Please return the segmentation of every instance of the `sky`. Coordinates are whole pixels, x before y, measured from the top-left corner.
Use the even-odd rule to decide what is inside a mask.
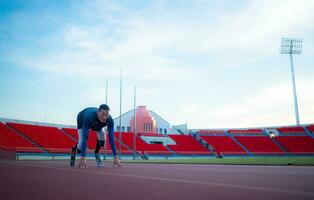
[[[310,0],[180,0],[176,1],[158,0],[154,1],[144,0],[115,1],[99,0],[44,0],[27,0],[22,1],[0,0],[0,117],[14,119],[74,125],[77,113],[85,107],[98,106],[106,101],[106,78],[108,82],[108,102],[113,118],[118,117],[120,112],[120,77],[122,68],[122,114],[134,108],[133,92],[136,85],[136,105],[143,105],[157,113],[172,125],[187,124],[189,128],[236,128],[295,125],[295,118],[289,55],[280,54],[281,37],[303,38],[303,53],[293,57],[301,125],[314,122],[314,1]]]

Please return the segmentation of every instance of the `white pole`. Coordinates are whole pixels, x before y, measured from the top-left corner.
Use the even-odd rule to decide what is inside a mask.
[[[120,110],[119,125],[119,157],[121,160],[121,149],[122,135],[121,131],[122,129],[121,125],[122,105],[122,69],[121,67],[120,80]]]
[[[104,128],[105,135],[104,138],[105,136],[104,151],[103,159],[106,160],[106,153],[107,149],[106,147],[107,141],[107,137],[106,139],[107,135],[107,127]],[[105,98],[106,96],[105,101],[105,102],[108,106],[108,79],[106,79],[106,94]]]
[[[291,67],[292,84],[293,90],[294,101],[295,115],[296,125],[299,126],[300,124],[299,114],[298,105],[297,94],[295,76],[293,60],[293,55],[291,54],[301,54],[302,52],[302,42],[303,44],[302,38],[282,38],[281,49],[281,54],[289,54]]]
[[[136,85],[134,88],[134,125],[133,140],[133,160],[135,160],[136,154]]]
[[[300,124],[299,116],[298,105],[297,94],[296,87],[295,78],[294,69],[293,60],[292,53],[290,53],[290,59],[291,69],[292,81],[293,87],[294,103],[295,111],[296,125],[299,126]]]

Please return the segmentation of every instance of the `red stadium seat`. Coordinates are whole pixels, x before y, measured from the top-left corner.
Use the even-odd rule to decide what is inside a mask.
[[[229,154],[247,154],[245,150],[230,138],[231,137],[225,136],[201,136],[202,138],[212,146],[213,146],[218,153]]]
[[[314,133],[314,125],[310,125],[306,127],[310,132]]]
[[[235,136],[235,138],[251,152],[255,154],[283,154],[284,152],[267,136]]]
[[[66,133],[70,135],[77,140],[78,140],[78,136],[77,129],[75,128],[62,128],[62,130],[66,132]]]
[[[306,153],[304,154],[310,153],[314,153],[314,139],[309,136],[280,136],[276,137],[276,140],[280,142],[280,144],[284,146],[289,152],[294,153],[300,153],[298,154]]]
[[[304,128],[302,127],[280,127],[282,128],[277,128],[275,129],[279,131],[279,133],[284,134],[292,134],[290,133],[296,134],[300,133],[301,134],[305,134]]]
[[[40,148],[31,143],[30,141],[16,133],[12,130],[6,126],[4,124],[0,123],[0,144],[1,148],[9,150],[14,150],[18,152],[24,152],[22,151],[29,152],[44,152]]]
[[[136,136],[136,149],[137,153],[138,151],[144,154],[144,153],[149,154],[167,154],[165,155],[173,154],[170,151],[161,144],[149,144],[144,141],[138,136]],[[129,132],[123,132],[122,135],[122,142],[127,145],[130,149],[133,149],[133,137],[134,139],[133,133]],[[154,135],[144,133],[146,134],[141,134],[139,135],[152,136],[156,136],[159,134],[154,134]],[[116,137],[119,138],[119,132],[115,133]]]
[[[9,125],[18,131],[24,134],[43,147],[50,152],[55,152],[59,153],[60,152],[69,153],[71,150],[71,148],[76,142],[72,139],[64,134],[62,131],[55,127],[43,126],[26,124],[12,123],[8,123],[8,126]]]
[[[250,134],[259,135],[263,135],[264,133],[262,129],[236,129],[232,130],[232,129],[227,131],[231,134],[247,134],[245,135]]]
[[[199,131],[201,138],[214,148],[218,154],[246,155],[245,147],[254,154],[285,154],[281,148],[285,148],[289,153],[296,154],[314,154],[314,139],[307,134],[302,126],[296,127],[283,127],[277,128],[279,135],[274,138],[275,142],[267,136],[265,136],[263,129],[231,129],[227,131],[238,141],[234,141],[231,137],[227,136],[223,130],[209,130],[203,129]],[[51,153],[70,153],[71,147],[76,144],[78,137],[76,128],[63,128],[61,131],[58,127],[17,123],[7,123],[6,125],[0,122],[0,148],[11,150],[31,152],[44,152],[42,148]],[[162,155],[172,155],[170,149],[178,154],[189,155],[212,155],[213,152],[204,147],[194,138],[190,135],[164,135],[152,133],[139,133],[136,137],[136,151],[143,154]],[[133,133],[123,132],[122,135],[121,154],[133,154]],[[149,144],[140,137],[170,137],[177,144],[164,146],[162,144]],[[91,154],[95,147],[97,140],[97,135],[95,131],[90,131],[89,138],[87,144]],[[106,147],[107,153],[113,153],[109,144],[108,133],[106,136]],[[119,133],[115,132],[115,143],[117,151],[119,150]],[[310,125],[306,127],[310,132],[314,133],[314,125]],[[280,143],[282,147],[278,147]],[[242,149],[241,145],[245,146]]]
[[[176,142],[176,145],[167,145],[167,146],[178,154],[189,154],[187,155],[194,154],[211,154],[211,153],[208,149],[204,147],[196,140],[191,136],[189,135],[170,135],[168,136]]]
[[[213,130],[201,129],[197,132],[200,134],[205,134],[216,135],[217,134],[224,135],[224,131],[222,130]]]

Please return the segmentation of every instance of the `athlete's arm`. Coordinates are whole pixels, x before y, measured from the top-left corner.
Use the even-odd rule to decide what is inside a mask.
[[[111,148],[113,153],[114,159],[113,167],[123,167],[123,166],[120,161],[118,157],[116,152],[116,148],[114,140],[114,122],[112,118],[111,119],[110,121],[109,121],[107,129],[108,129],[109,141]]]
[[[112,118],[109,121],[109,122],[107,126],[108,133],[109,137],[109,141],[113,154],[113,156],[117,156],[115,143],[114,140],[114,122]]]

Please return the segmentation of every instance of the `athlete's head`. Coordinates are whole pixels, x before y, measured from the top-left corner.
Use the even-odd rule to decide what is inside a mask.
[[[97,115],[99,120],[104,123],[108,119],[109,115],[109,110],[110,112],[109,106],[105,104],[103,104],[99,106],[99,111],[98,109]]]

